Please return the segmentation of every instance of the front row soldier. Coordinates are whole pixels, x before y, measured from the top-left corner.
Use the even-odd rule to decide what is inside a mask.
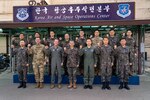
[[[102,90],[106,89],[111,90],[110,86],[109,85],[109,84],[111,80],[112,72],[112,68],[114,59],[113,55],[114,57],[114,52],[113,48],[109,45],[108,44],[109,41],[107,37],[104,37],[103,40],[103,44],[100,48],[99,46],[96,51],[98,55],[99,54],[101,57],[100,61],[101,63],[101,76],[102,86]]]
[[[64,51],[66,55],[67,59],[67,65],[69,77],[69,83],[70,83],[68,87],[69,89],[72,88],[76,89],[77,88],[76,83],[77,79],[76,81],[76,75],[77,69],[79,66],[79,58],[78,49],[73,46],[75,45],[74,41],[70,41],[69,43],[70,47],[67,49],[68,48],[64,48]]]
[[[61,83],[62,79],[61,75],[62,75],[61,69],[62,71],[63,61],[64,53],[62,47],[59,46],[59,41],[60,40],[56,39],[54,41],[54,46],[53,46],[48,49],[48,47],[46,47],[46,51],[48,56],[50,57],[51,61],[51,83],[50,87],[52,90],[55,86],[55,78],[56,70],[57,68],[58,80],[58,88],[61,89],[62,88]]]
[[[40,38],[36,38],[35,40],[36,44],[31,47],[29,46],[31,46],[29,43],[28,48],[29,54],[32,54],[33,56],[33,63],[32,61],[34,74],[35,75],[35,79],[37,84],[36,84],[35,88],[42,88],[45,86],[43,85],[44,79],[44,70],[45,56],[45,47],[42,43],[41,45],[41,41]]]
[[[29,65],[28,64],[28,51],[26,47],[25,46],[25,42],[26,41],[22,40],[20,42],[20,47],[18,48],[14,48],[13,53],[13,54],[17,56],[17,69],[20,83],[21,84],[17,87],[19,88],[23,88],[21,87],[26,88],[27,76],[27,70]]]
[[[124,88],[128,90],[130,90],[129,86],[128,85],[128,81],[129,77],[130,67],[132,65],[131,61],[132,63],[131,51],[129,47],[127,46],[126,45],[126,39],[124,38],[122,38],[120,42],[121,46],[120,46],[117,48],[116,48],[115,52],[118,58],[118,68],[119,66],[118,71],[119,69],[120,84],[119,89],[123,89]]]
[[[94,79],[94,67],[96,67],[97,61],[96,51],[94,47],[92,45],[92,40],[91,39],[87,39],[86,42],[87,46],[83,48],[81,47],[83,46],[80,46],[79,55],[82,56],[83,54],[84,58],[84,89],[88,89],[87,88],[91,89],[94,87],[92,87]]]

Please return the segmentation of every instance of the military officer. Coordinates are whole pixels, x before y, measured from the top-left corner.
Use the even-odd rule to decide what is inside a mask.
[[[102,41],[104,39],[98,35],[100,35],[100,33],[97,29],[94,33],[94,37],[92,39],[92,45],[95,47],[102,45]],[[97,62],[97,67],[95,69],[95,73],[96,75],[100,74],[100,62]],[[101,61],[99,59],[102,59],[100,58],[102,57],[98,56],[98,60]]]
[[[58,80],[58,87],[59,89],[63,87],[61,86],[62,76],[61,78],[62,71],[61,73],[62,68],[61,68],[63,65],[64,52],[62,47],[59,46],[59,40],[57,39],[54,40],[54,45],[45,51],[49,52],[46,54],[49,55],[51,59],[51,83],[50,87],[52,90],[55,86],[55,78],[56,70],[57,68]]]
[[[61,46],[63,49],[65,49],[63,48],[69,49],[69,43],[70,37],[68,33],[67,32],[64,36],[65,39],[66,40],[62,41]],[[65,75],[68,75],[67,66],[67,57],[65,55],[63,65],[65,73]]]
[[[115,51],[118,58],[118,67],[120,80],[120,84],[119,89],[123,89],[124,88],[128,90],[130,90],[129,86],[128,85],[129,74],[130,68],[129,68],[131,64],[132,66],[132,62],[131,51],[130,49],[127,45],[126,47],[126,42],[125,38],[122,38],[120,42],[121,46],[117,47]]]
[[[131,75],[136,72],[136,68],[137,70],[136,66],[137,67],[135,64],[134,60],[135,60],[137,55],[136,48],[136,42],[134,38],[132,36],[132,31],[130,30],[128,30],[126,34],[127,35],[126,38],[126,45],[130,48],[133,60],[132,65],[130,68],[130,73]]]
[[[33,69],[35,77],[36,83],[37,83],[35,87],[36,88],[42,88],[45,86],[43,85],[44,79],[44,71],[45,57],[45,47],[42,43],[41,45],[41,41],[40,38],[36,38],[35,41],[37,43],[30,48],[31,45],[29,43],[28,48],[29,54],[32,54],[33,56],[33,62],[32,60]]]
[[[119,44],[119,42],[118,35],[116,35],[114,29],[112,28],[109,32],[109,38],[108,36],[109,41],[109,45],[113,48],[116,48]],[[112,67],[112,74],[114,75],[118,74],[118,66],[117,57],[114,57],[114,65]],[[114,54],[114,56],[115,56],[115,55]]]
[[[103,39],[103,38],[99,36],[100,34],[100,33],[97,29],[94,33],[94,37],[92,39],[92,45],[94,46],[98,46],[100,42],[101,44]]]
[[[67,66],[69,75],[69,79],[70,85],[68,87],[69,89],[73,87],[75,90],[77,88],[76,83],[77,79],[76,81],[76,77],[77,67],[79,67],[79,58],[78,49],[73,46],[75,45],[74,41],[70,41],[69,44],[70,46],[67,50],[65,47],[64,51],[67,57]]]
[[[86,48],[86,38],[84,36],[84,31],[80,30],[79,35],[79,36],[78,40],[76,44],[78,47],[79,49],[81,45],[83,49],[85,46]],[[83,58],[85,57],[81,56],[80,59],[79,69],[81,76],[83,73],[84,62]],[[78,43],[78,44],[77,45],[77,43]]]
[[[93,87],[92,86],[94,78],[94,67],[96,67],[97,62],[97,58],[96,54],[95,49],[92,45],[92,41],[90,38],[86,40],[86,42],[87,46],[83,48],[81,47],[83,46],[80,46],[79,55],[82,56],[83,54],[84,60],[84,89],[88,89],[86,88],[92,89]]]
[[[98,53],[101,57],[100,61],[101,63],[101,74],[102,88],[103,90],[107,88],[108,90],[112,90],[111,89],[109,85],[110,81],[111,81],[112,69],[114,58],[114,51],[112,47],[108,44],[109,41],[107,37],[104,37],[103,40],[103,45],[102,46],[97,48],[98,49]]]
[[[28,67],[27,69],[28,65],[28,51],[26,47],[25,46],[25,41],[21,40],[20,43],[20,47],[18,48],[14,48],[13,53],[14,54],[17,56],[17,68],[20,84],[18,87],[19,88],[24,87],[22,88],[26,88],[27,76],[27,71]]]

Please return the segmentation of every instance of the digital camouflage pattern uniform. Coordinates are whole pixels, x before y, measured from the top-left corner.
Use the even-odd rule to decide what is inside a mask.
[[[136,42],[134,38],[132,37],[130,38],[126,37],[126,44],[130,49],[131,51],[131,55],[133,59],[132,65],[133,64],[130,68],[130,74],[136,73],[137,71],[137,65],[138,67],[136,60],[137,62],[136,58],[137,60],[137,54],[136,50],[137,52],[136,48],[137,50],[136,46]]]
[[[21,82],[27,82],[27,71],[28,67],[27,69],[28,59],[28,51],[26,47],[23,48],[19,47],[20,48],[15,48],[13,52],[14,55],[16,55],[17,61],[17,69],[20,83]]]
[[[128,82],[130,68],[128,67],[130,67],[130,63],[132,63],[132,59],[131,52],[130,48],[128,46],[124,47],[120,46],[115,50],[117,51],[115,51],[118,58],[118,68],[120,80],[120,82]]]
[[[67,65],[69,77],[69,81],[71,82],[72,80],[72,82],[76,82],[76,76],[77,68],[79,65],[79,56],[78,49],[76,48],[72,48],[74,49],[69,48],[69,49],[65,51],[65,53],[67,57]]]

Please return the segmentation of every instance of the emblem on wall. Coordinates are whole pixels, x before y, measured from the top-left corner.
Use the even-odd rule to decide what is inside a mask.
[[[18,11],[16,15],[16,16],[19,20],[23,21],[27,19],[28,19],[29,15],[27,11],[27,8],[20,8],[16,10]]]
[[[130,5],[128,4],[119,4],[118,6],[117,15],[123,18],[125,18],[131,15]]]

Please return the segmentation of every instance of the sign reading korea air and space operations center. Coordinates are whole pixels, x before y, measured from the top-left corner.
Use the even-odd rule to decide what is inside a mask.
[[[14,22],[69,22],[84,21],[103,20],[131,20],[135,19],[135,2],[124,2],[122,3],[116,3],[90,4],[75,4],[61,5],[57,5],[39,6],[15,6],[13,10],[13,16]]]

